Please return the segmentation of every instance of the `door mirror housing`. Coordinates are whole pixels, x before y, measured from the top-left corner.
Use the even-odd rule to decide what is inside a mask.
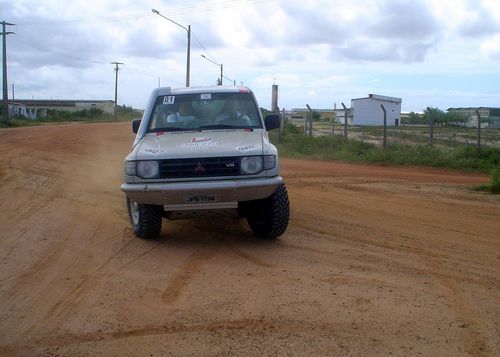
[[[280,120],[279,115],[275,114],[270,114],[265,117],[265,126],[268,131],[274,129],[279,128],[280,126]]]
[[[141,119],[137,119],[132,121],[132,129],[133,133],[137,134],[141,121]]]

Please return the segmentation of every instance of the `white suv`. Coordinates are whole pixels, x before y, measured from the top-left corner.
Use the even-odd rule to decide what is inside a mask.
[[[238,218],[246,217],[250,227],[255,234],[264,238],[275,238],[285,233],[289,218],[289,200],[283,179],[279,174],[279,163],[277,149],[269,140],[267,131],[280,126],[278,115],[268,115],[264,121],[253,92],[245,87],[232,87],[216,86],[180,89],[160,88],[154,90],[141,120],[132,121],[133,131],[136,135],[132,152],[125,158],[124,181],[121,188],[126,195],[130,221],[135,235],[144,238],[156,238],[161,232],[162,218],[181,219],[219,216],[226,216]]]

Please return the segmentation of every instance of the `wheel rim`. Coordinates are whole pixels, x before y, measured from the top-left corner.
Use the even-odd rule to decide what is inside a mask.
[[[136,202],[134,202],[130,201],[130,207],[131,217],[134,225],[138,225],[139,223],[139,204]]]

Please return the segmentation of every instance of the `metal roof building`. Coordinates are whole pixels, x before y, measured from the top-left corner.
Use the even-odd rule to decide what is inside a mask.
[[[397,126],[400,124],[401,112],[401,104],[402,100],[401,98],[391,97],[373,94],[369,94],[368,97],[353,99],[351,101],[351,109],[349,115],[352,116],[352,125],[383,125],[384,114],[381,105],[384,105],[387,113],[387,126]]]

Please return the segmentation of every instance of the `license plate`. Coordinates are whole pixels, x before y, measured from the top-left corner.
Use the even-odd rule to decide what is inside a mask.
[[[189,204],[190,203],[207,203],[216,202],[217,200],[216,195],[214,194],[194,194],[192,195],[185,195],[184,198],[184,202]]]

